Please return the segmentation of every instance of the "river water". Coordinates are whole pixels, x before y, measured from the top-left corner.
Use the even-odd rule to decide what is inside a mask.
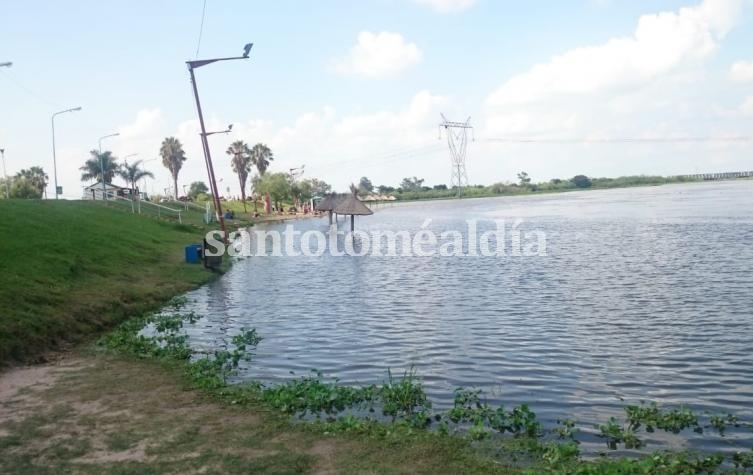
[[[398,374],[412,366],[420,376],[436,409],[451,406],[453,390],[458,386],[483,388],[490,401],[508,406],[528,402],[545,424],[567,416],[588,427],[611,416],[622,417],[624,404],[645,400],[673,406],[685,404],[698,411],[728,411],[753,421],[753,180],[579,192],[546,195],[408,203],[376,208],[374,215],[356,218],[358,230],[406,230],[414,234],[430,218],[427,228],[438,235],[445,230],[467,231],[466,220],[478,220],[479,233],[494,226],[492,220],[524,220],[519,229],[545,232],[547,256],[467,257],[330,257],[253,257],[240,260],[224,277],[189,294],[189,308],[205,316],[190,332],[193,344],[208,347],[224,345],[241,327],[255,327],[264,338],[254,361],[239,377],[274,382],[305,375],[314,368],[345,383],[375,384],[384,381],[388,367]],[[691,436],[686,446],[713,449],[750,448],[752,436],[733,433],[712,443]],[[327,219],[295,221],[295,230],[327,230]],[[682,442],[655,435],[672,446]],[[265,228],[284,230],[283,223]]]

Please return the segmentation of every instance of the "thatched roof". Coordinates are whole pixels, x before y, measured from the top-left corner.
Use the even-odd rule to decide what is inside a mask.
[[[374,212],[367,207],[353,194],[346,194],[338,204],[334,207],[334,212],[340,215],[370,215]]]
[[[328,194],[316,205],[316,209],[320,211],[332,211],[336,205],[335,194]]]

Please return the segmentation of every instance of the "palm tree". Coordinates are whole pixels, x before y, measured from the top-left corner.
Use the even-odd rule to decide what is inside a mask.
[[[118,173],[121,178],[123,178],[130,187],[131,191],[132,200],[136,193],[136,183],[140,180],[147,177],[154,179],[153,173],[144,169],[140,168],[142,160],[139,160],[130,165],[126,162],[124,166],[120,169]]]
[[[28,169],[23,169],[17,173],[16,177],[22,179],[26,179],[29,183],[38,193],[40,198],[46,191],[46,187],[49,180],[49,176],[44,171],[42,167],[34,166]]]
[[[238,175],[240,184],[241,196],[244,208],[244,212],[246,212],[246,196],[245,192],[247,179],[252,165],[250,155],[251,151],[246,143],[242,141],[234,141],[227,150],[226,154],[232,156],[231,163],[233,171]]]
[[[178,175],[184,161],[186,160],[185,153],[179,140],[174,137],[166,137],[161,144],[160,153],[162,159],[162,163],[170,172],[174,181],[175,200],[178,198],[178,188],[177,181]]]
[[[91,150],[90,153],[91,156],[80,169],[82,171],[81,180],[86,181],[92,180],[103,181],[106,183],[111,183],[115,175],[119,171],[120,167],[115,158],[110,151],[105,151],[100,154],[97,150]],[[102,167],[104,171],[104,181],[102,176]],[[101,168],[100,163],[103,164]]]
[[[264,144],[258,142],[250,151],[251,164],[255,165],[260,175],[263,176],[269,166],[271,161],[274,159],[272,151]]]

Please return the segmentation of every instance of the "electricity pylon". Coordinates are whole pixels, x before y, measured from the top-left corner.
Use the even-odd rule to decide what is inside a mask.
[[[443,122],[439,124],[440,140],[442,128],[446,131],[448,145],[450,152],[452,169],[451,176],[451,186],[457,187],[457,193],[458,197],[462,197],[462,188],[468,186],[468,179],[466,169],[466,154],[468,138],[468,129],[472,131],[473,127],[469,125],[470,117],[463,123],[448,121],[444,115],[440,114],[442,118]]]

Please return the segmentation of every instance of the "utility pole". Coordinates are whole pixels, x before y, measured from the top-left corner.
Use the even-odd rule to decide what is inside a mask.
[[[111,134],[100,137],[98,142],[99,146],[99,156],[100,168],[102,183],[103,200],[107,201],[107,195],[105,181],[106,181],[105,177],[105,173],[103,161],[102,156],[102,140],[108,138],[117,136],[121,135],[117,132],[112,134]]]
[[[443,122],[439,124],[440,140],[442,128],[446,132],[452,167],[451,172],[451,186],[457,187],[457,194],[458,198],[462,196],[462,188],[468,186],[468,179],[466,169],[466,154],[468,137],[467,130],[473,131],[473,127],[469,124],[470,117],[464,122],[452,122],[447,120],[445,116],[441,114]]]
[[[206,130],[198,92],[194,70],[198,68],[215,62],[222,61],[244,59],[248,59],[253,43],[245,44],[242,56],[234,57],[227,57],[204,60],[186,61],[190,75],[195,100],[200,124],[202,145],[206,164],[210,188],[212,192],[216,211],[223,235],[223,240],[227,243],[227,233],[216,181],[208,143]]]
[[[4,156],[5,148],[0,149],[0,155],[2,155],[3,169],[3,173],[6,189],[6,199],[10,198],[9,184],[6,171],[5,164]],[[13,63],[11,62],[0,62],[0,67],[11,67]]]
[[[52,137],[53,159],[54,174],[55,194],[55,199],[57,200],[59,195],[58,190],[57,172],[56,163],[56,157],[55,134],[55,118],[57,115],[69,112],[80,111],[82,107],[76,107],[54,113],[51,118],[52,130]]]
[[[4,157],[5,149],[3,148],[1,149],[0,150],[0,155],[2,156],[3,170],[3,174],[5,183],[6,193],[6,199],[10,199],[10,192],[8,179],[6,171],[5,161]]]

